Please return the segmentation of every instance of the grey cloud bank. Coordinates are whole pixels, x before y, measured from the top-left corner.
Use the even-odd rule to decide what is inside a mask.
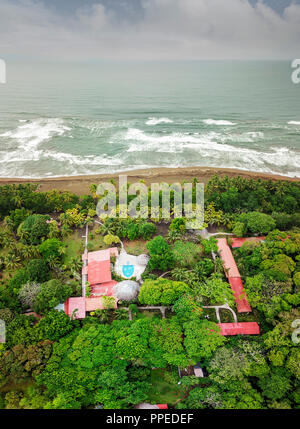
[[[27,56],[38,59],[65,60],[81,60],[124,59],[153,60],[168,59],[172,60],[189,59],[288,59],[300,57],[300,4],[293,3],[284,8],[283,0],[279,4],[282,14],[265,3],[241,0],[135,0],[129,9],[129,0],[98,3],[75,1],[71,12],[67,14],[67,9],[62,13],[57,2],[50,6],[49,2],[0,0],[0,57],[5,58]]]

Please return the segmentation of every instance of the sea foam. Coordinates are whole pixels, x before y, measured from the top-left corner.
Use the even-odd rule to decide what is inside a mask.
[[[198,165],[215,166],[242,169],[288,175],[289,170],[294,176],[300,164],[300,155],[298,151],[291,150],[287,148],[277,147],[272,147],[263,151],[252,148],[241,147],[228,143],[231,139],[221,133],[213,132],[198,134],[172,133],[168,135],[154,134],[147,134],[141,130],[137,129],[129,129],[124,137],[130,143],[126,153],[132,157],[134,153],[137,164],[146,158],[144,153],[166,153],[169,157],[168,166],[174,165],[179,155],[181,160],[180,166],[185,166],[185,160],[190,164],[192,159],[193,165]],[[256,138],[261,138],[262,134],[256,134]],[[243,134],[239,137],[246,138]]]
[[[15,129],[4,133],[0,135],[2,137],[7,137],[15,140],[17,144],[25,150],[31,150],[37,148],[38,145],[45,141],[49,140],[55,136],[62,136],[66,131],[70,131],[72,129],[64,125],[64,121],[59,118],[38,118],[19,126]]]
[[[160,118],[151,117],[146,123],[146,125],[153,126],[164,123],[164,124],[169,123],[173,123],[173,120],[164,117]]]
[[[210,119],[206,119],[202,121],[207,125],[211,125],[226,126],[232,126],[237,124],[227,120],[218,120]]]

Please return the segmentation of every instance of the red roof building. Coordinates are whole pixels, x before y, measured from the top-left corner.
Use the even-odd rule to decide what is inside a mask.
[[[88,264],[88,282],[89,282],[91,286],[111,281],[112,279],[111,274],[110,263],[110,259],[106,260],[100,261],[95,261],[95,260],[89,263]]]
[[[74,316],[72,317],[75,319],[84,319],[86,314],[85,303],[85,298],[83,297],[74,297],[72,298],[68,298],[64,305],[65,311],[65,313],[70,317]]]
[[[238,312],[239,313],[251,312],[253,310],[252,309],[248,301],[244,290],[242,281],[240,277],[231,277],[228,279],[234,294],[235,300]]]
[[[111,256],[118,256],[118,249],[116,248],[107,249],[93,252],[85,252],[82,256],[82,260],[84,264],[82,268],[83,284],[88,281],[90,285],[90,297],[81,297],[69,298],[64,305],[64,309],[66,314],[75,319],[84,319],[86,316],[86,312],[94,311],[98,309],[104,309],[102,297],[105,296],[113,296],[113,289],[117,282],[112,280],[110,260]],[[117,308],[117,299],[115,299],[115,308]]]
[[[239,313],[251,312],[252,310],[250,305],[247,299],[244,289],[240,274],[233,256],[230,247],[229,247],[225,238],[217,239],[217,244],[219,253],[222,260],[225,272],[232,289],[233,290],[238,312]]]
[[[235,261],[230,248],[227,243],[227,240],[224,238],[222,238],[217,240],[217,244],[219,253],[222,260],[225,272],[227,278],[232,277],[241,277]]]
[[[93,252],[88,252],[84,253],[82,259],[87,264],[83,267],[82,272],[83,275],[87,275],[87,279],[91,287],[91,296],[102,296],[100,295],[112,296],[113,292],[112,293],[113,288],[117,282],[112,280],[110,260],[113,255],[114,257],[118,256],[118,249],[116,248],[107,249]]]
[[[265,237],[249,237],[247,238],[233,238],[232,241],[232,248],[239,248],[246,242],[256,242],[256,243],[264,241],[267,238]]]
[[[259,326],[256,322],[244,322],[240,323],[221,323],[217,325],[221,328],[220,334],[224,336],[245,335],[259,335],[260,331]]]
[[[113,296],[113,290],[114,286],[119,282],[112,280],[111,281],[100,284],[95,284],[97,285],[92,286],[91,291],[92,296],[96,296],[94,297],[101,296]]]

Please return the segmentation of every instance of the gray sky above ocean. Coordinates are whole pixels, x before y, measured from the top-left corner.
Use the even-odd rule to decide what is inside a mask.
[[[184,59],[288,59],[299,57],[300,33],[300,0],[165,0],[23,0],[0,0],[0,55],[5,58],[28,58],[77,61],[86,60],[119,59]]]

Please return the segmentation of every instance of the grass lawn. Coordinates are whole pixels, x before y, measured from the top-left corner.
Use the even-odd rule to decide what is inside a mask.
[[[80,259],[84,250],[84,246],[85,240],[82,236],[85,231],[81,230],[76,230],[69,236],[63,240],[66,246],[66,251],[64,261],[65,264],[68,264],[73,258],[80,257]],[[95,228],[90,231],[88,243],[88,247],[89,251],[94,251],[104,249],[108,247],[103,241],[103,237],[99,234],[95,234]],[[91,236],[92,233],[92,238]]]
[[[66,247],[66,252],[64,256],[64,262],[66,265],[71,262],[71,260],[75,258],[80,256],[83,252],[84,240],[83,238],[79,238],[76,230],[72,235],[69,236],[65,239],[63,241]]]
[[[161,312],[158,310],[139,310],[136,317],[138,319],[145,319],[147,318],[151,320],[155,318],[155,317],[161,319]]]
[[[124,245],[126,252],[132,255],[137,256],[141,254],[146,254],[148,253],[147,246],[146,248],[147,241],[141,240],[135,240],[131,241],[126,241],[125,240]]]
[[[151,382],[152,386],[149,395],[149,401],[153,404],[162,404],[166,403],[170,406],[174,405],[177,400],[184,398],[184,391],[181,385],[176,384],[172,384],[164,380],[163,376],[166,370],[164,369],[156,369],[151,371]],[[178,380],[179,382],[179,375]]]

